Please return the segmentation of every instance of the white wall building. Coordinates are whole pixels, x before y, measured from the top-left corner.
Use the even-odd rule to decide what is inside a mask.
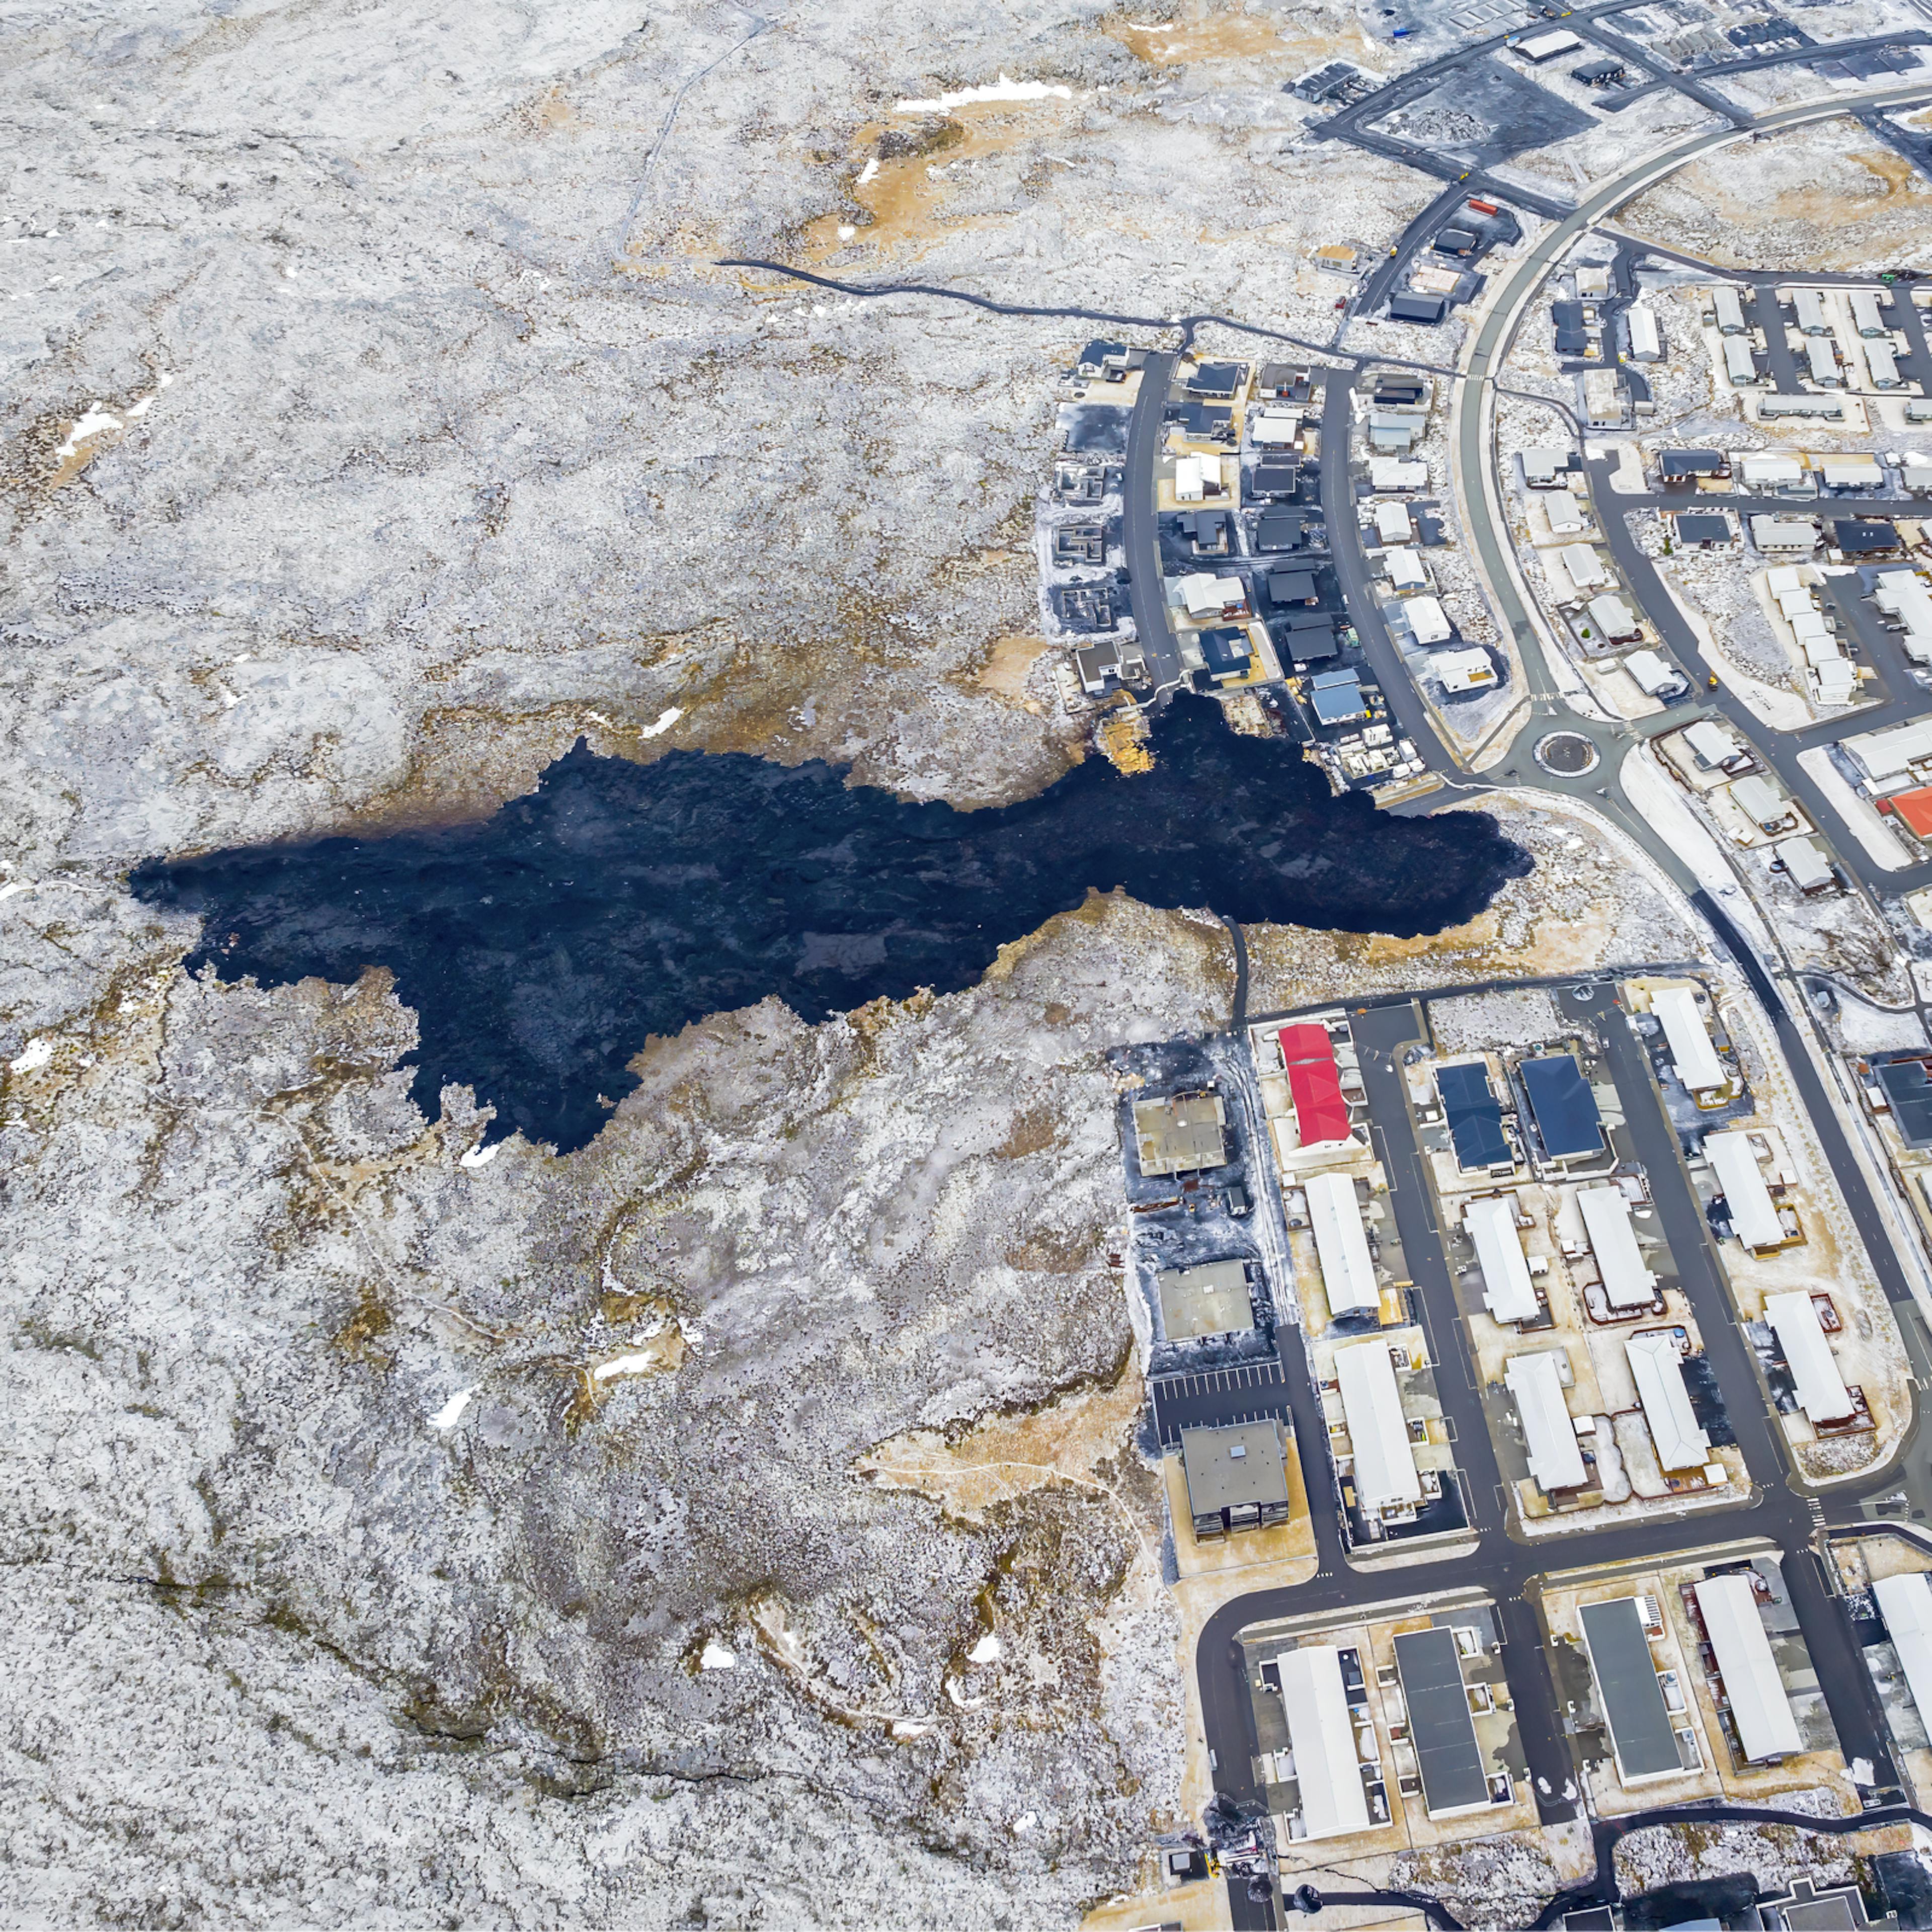
[[[1750,1250],[1780,1248],[1786,1240],[1784,1231],[1748,1132],[1732,1131],[1707,1135],[1704,1150],[1725,1197],[1732,1228],[1742,1244]]]
[[[1774,1330],[1792,1376],[1799,1405],[1814,1424],[1847,1420],[1854,1414],[1854,1407],[1808,1292],[1802,1291],[1766,1297],[1763,1314]]]
[[[1700,1468],[1708,1462],[1710,1446],[1708,1434],[1697,1424],[1682,1372],[1682,1354],[1674,1334],[1653,1329],[1625,1339],[1626,1356],[1654,1445],[1660,1467],[1667,1472]]]
[[[1321,1838],[1367,1829],[1371,1822],[1360,1772],[1356,1735],[1341,1676],[1339,1651],[1333,1646],[1306,1646],[1280,1654],[1276,1660],[1307,1838]]]
[[[1735,1574],[1700,1581],[1694,1588],[1744,1755],[1756,1763],[1797,1753],[1802,1748],[1799,1732],[1748,1577]]]
[[[1652,994],[1652,1010],[1660,1020],[1680,1082],[1693,1094],[1724,1087],[1728,1080],[1692,990],[1682,987],[1660,989]]]
[[[1332,1316],[1378,1311],[1380,1300],[1354,1178],[1347,1174],[1328,1172],[1310,1175],[1304,1185],[1326,1296]]]
[[[1648,1305],[1654,1298],[1655,1275],[1644,1264],[1635,1234],[1628,1201],[1616,1186],[1604,1184],[1580,1190],[1577,1202],[1592,1252],[1596,1258],[1608,1300],[1612,1309],[1624,1310]]]
[[[1366,1513],[1414,1507],[1422,1500],[1422,1490],[1402,1408],[1389,1342],[1378,1338],[1336,1348],[1333,1360],[1353,1456],[1354,1486],[1358,1505]]]
[[[1471,1200],[1465,1208],[1463,1222],[1474,1244],[1484,1281],[1484,1303],[1498,1323],[1514,1323],[1534,1319],[1540,1307],[1516,1225],[1516,1204],[1514,1196],[1490,1196]]]
[[[1561,1357],[1554,1351],[1511,1358],[1505,1366],[1504,1383],[1515,1400],[1523,1426],[1530,1474],[1545,1493],[1579,1488],[1589,1480],[1577,1442],[1575,1425],[1568,1410],[1558,1366]]]
[[[1910,1573],[1879,1578],[1873,1582],[1873,1592],[1915,1703],[1929,1730],[1932,1730],[1932,1580],[1922,1573]]]

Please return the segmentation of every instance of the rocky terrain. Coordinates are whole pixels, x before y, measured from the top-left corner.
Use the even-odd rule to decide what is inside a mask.
[[[514,1139],[483,1162],[464,1093],[428,1124],[405,1101],[412,1022],[378,979],[262,994],[161,973],[122,986],[5,1088],[10,1325],[6,1588],[16,1642],[0,1724],[9,1821],[2,1846],[14,1910],[122,1922],[497,1923],[904,1922],[1040,1923],[1109,1888],[1172,1805],[1180,1744],[1172,1613],[1158,1586],[1159,1489],[1134,1444],[1138,1402],[1112,1403],[1080,1468],[957,1510],[862,1468],[878,1446],[1117,1385],[1132,1345],[1115,1265],[1124,1208],[1104,1043],[1224,1018],[1230,961],[1221,930],[1100,899],[1009,953],[974,992],[806,1028],[775,1005],[706,1022],[641,1057],[642,1087],[590,1149],[562,1161]]]

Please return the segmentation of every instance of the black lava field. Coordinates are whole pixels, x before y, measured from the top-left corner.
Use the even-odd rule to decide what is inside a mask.
[[[1130,777],[1094,758],[1028,801],[976,812],[900,800],[819,761],[790,768],[752,756],[675,751],[644,766],[577,748],[545,770],[536,790],[476,824],[226,850],[139,866],[130,883],[144,901],[202,915],[203,942],[189,964],[274,986],[313,976],[348,983],[369,965],[388,968],[420,1024],[415,1096],[433,1120],[446,1083],[466,1084],[496,1111],[494,1138],[516,1130],[566,1151],[588,1143],[635,1082],[626,1065],[650,1037],[776,994],[808,1022],[925,986],[944,994],[972,984],[1005,944],[1100,890],[1120,888],[1150,906],[1205,908],[1244,923],[1271,922],[1412,936],[1468,920],[1532,862],[1480,812],[1394,818],[1357,794],[1337,800],[1292,744],[1232,734],[1210,700],[1182,698],[1156,725],[1153,772]]]

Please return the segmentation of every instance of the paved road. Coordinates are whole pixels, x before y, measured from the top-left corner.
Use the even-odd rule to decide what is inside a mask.
[[[1543,1570],[1652,1559],[1743,1536],[1764,1537],[1781,1548],[1790,1592],[1845,1756],[1870,1759],[1880,1790],[1896,1782],[1883,1718],[1841,1601],[1832,1594],[1815,1545],[1823,1514],[1788,1485],[1782,1437],[1720,1274],[1701,1211],[1641,1048],[1610,986],[1596,983],[1564,996],[1564,1006],[1602,1038],[1634,1150],[1648,1173],[1658,1214],[1754,1486],[1749,1508],[1634,1523],[1525,1544],[1504,1534],[1497,1470],[1400,1082],[1400,1052],[1420,1032],[1413,1002],[1397,999],[1356,1010],[1352,1016],[1372,1113],[1380,1131],[1395,1216],[1410,1274],[1421,1290],[1443,1408],[1455,1426],[1456,1451],[1480,1542],[1478,1555],[1454,1558],[1454,1583],[1485,1589],[1496,1604],[1518,1730],[1544,1822],[1575,1815],[1576,1804],[1562,1796],[1574,1773],[1540,1628],[1524,1588]],[[1240,1801],[1258,1801],[1251,1762],[1256,1745],[1239,1631],[1250,1624],[1322,1610],[1344,1614],[1356,1606],[1448,1586],[1426,1566],[1372,1577],[1349,1570],[1317,1508],[1319,1574],[1307,1585],[1252,1593],[1222,1607],[1202,1631],[1196,1665],[1217,1789]],[[1333,1468],[1317,1408],[1297,1436],[1310,1498],[1334,1493]],[[1268,1922],[1238,1898],[1237,1924]],[[1873,1490],[1897,1486],[1896,1473],[1863,1486]],[[1855,1513],[1849,1497],[1839,1507],[1850,1520]]]
[[[1905,29],[1882,35],[1823,43],[1719,63],[1632,88],[1624,98],[1626,104],[1664,86],[1679,86],[1686,80],[1699,84],[1721,82],[1728,76],[1782,66],[1832,59],[1890,47],[1932,44],[1932,32],[1921,29]],[[1844,113],[1857,102],[1841,103],[1836,111]]]
[[[1186,674],[1166,598],[1159,543],[1155,482],[1164,432],[1165,410],[1176,356],[1172,352],[1150,351],[1147,356],[1130,425],[1124,496],[1124,545],[1130,577],[1128,598],[1157,698],[1184,681]]]

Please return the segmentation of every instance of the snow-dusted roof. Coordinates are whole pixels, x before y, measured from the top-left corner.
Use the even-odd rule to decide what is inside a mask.
[[[1643,1264],[1631,1219],[1630,1204],[1615,1185],[1604,1184],[1581,1189],[1576,1198],[1592,1251],[1597,1260],[1607,1298],[1612,1308],[1622,1309],[1646,1305],[1653,1300],[1655,1276]]]
[[[1844,1420],[1852,1414],[1854,1408],[1808,1291],[1801,1291],[1766,1297],[1763,1314],[1773,1328],[1792,1375],[1800,1406],[1813,1423]]]
[[[1534,1318],[1539,1306],[1516,1226],[1516,1204],[1514,1197],[1486,1196],[1469,1202],[1464,1211],[1465,1225],[1472,1239],[1484,1280],[1484,1304],[1498,1322],[1518,1322]]]
[[[1331,1313],[1338,1316],[1379,1309],[1379,1298],[1354,1180],[1350,1176],[1329,1172],[1312,1174],[1304,1183],[1324,1290]]]
[[[1880,782],[1907,774],[1913,761],[1932,758],[1932,720],[1920,719],[1880,730],[1851,735],[1842,740],[1843,746],[1871,779]]]
[[[1366,1510],[1420,1502],[1422,1492],[1400,1401],[1389,1343],[1379,1338],[1336,1349],[1333,1360],[1354,1458],[1354,1480],[1360,1507]]]
[[[1580,590],[1610,581],[1609,575],[1597,553],[1587,544],[1576,544],[1564,547],[1557,554],[1571,580]]]
[[[1738,754],[1743,747],[1734,733],[1714,720],[1700,720],[1686,728],[1682,734],[1686,742],[1696,754],[1712,766],[1718,766]]]
[[[1306,1836],[1312,1839],[1366,1829],[1370,1822],[1360,1772],[1354,1730],[1343,1690],[1338,1649],[1330,1646],[1307,1646],[1282,1653],[1276,1659]]]
[[[1898,1574],[1876,1580],[1872,1587],[1888,1634],[1922,1719],[1932,1726],[1932,1579],[1921,1573]]]
[[[1511,1358],[1506,1366],[1504,1381],[1516,1402],[1523,1424],[1530,1474],[1545,1492],[1580,1487],[1588,1479],[1562,1389],[1557,1352],[1545,1352]]]
[[[1754,1762],[1798,1752],[1803,1745],[1748,1578],[1735,1574],[1700,1582],[1694,1591],[1745,1756]]]
[[[1732,1226],[1744,1246],[1754,1249],[1778,1246],[1784,1241],[1784,1232],[1748,1134],[1740,1131],[1708,1134],[1703,1145],[1725,1196]]]
[[[1666,1330],[1651,1330],[1627,1338],[1624,1345],[1661,1469],[1670,1472],[1702,1466],[1708,1459],[1710,1444],[1707,1433],[1698,1426],[1682,1372],[1682,1354],[1676,1336]]]
[[[1726,1078],[1693,991],[1681,987],[1662,989],[1653,994],[1651,1006],[1660,1021],[1681,1081],[1693,1093],[1724,1085]]]
[[[1419,596],[1408,598],[1403,607],[1418,643],[1428,644],[1445,640],[1452,634],[1452,628],[1439,600],[1432,596]]]

